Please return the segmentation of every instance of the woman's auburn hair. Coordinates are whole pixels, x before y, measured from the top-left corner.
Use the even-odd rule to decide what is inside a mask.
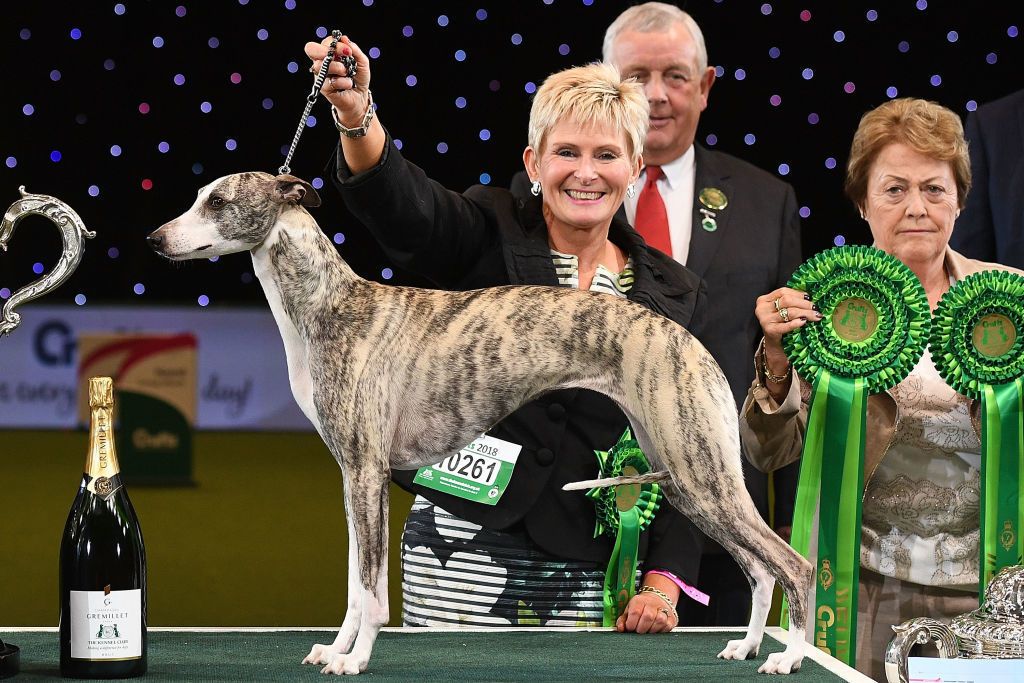
[[[897,98],[889,101],[864,114],[853,137],[844,187],[845,192],[858,208],[863,208],[867,196],[868,176],[873,163],[884,148],[891,144],[904,144],[922,155],[951,164],[957,189],[958,207],[962,209],[971,186],[971,170],[967,144],[960,118],[949,109],[935,102],[914,98]]]

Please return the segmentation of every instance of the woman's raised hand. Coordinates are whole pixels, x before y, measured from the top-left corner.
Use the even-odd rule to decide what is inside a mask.
[[[759,364],[763,364],[766,377],[769,381],[767,387],[770,393],[777,399],[784,397],[790,386],[789,373],[789,362],[782,347],[781,340],[784,335],[811,322],[816,322],[822,319],[822,315],[806,293],[798,290],[783,287],[757,298],[755,306],[755,313],[764,335],[764,355],[755,361]]]
[[[755,313],[769,347],[775,347],[781,350],[781,339],[787,333],[803,326],[809,321],[821,320],[821,315],[805,293],[797,290],[783,287],[757,298],[755,306]]]
[[[321,88],[321,94],[336,108],[341,123],[347,127],[356,127],[360,125],[369,105],[369,96],[370,70],[368,56],[347,36],[343,34],[336,45],[335,58],[329,66],[327,75]],[[328,37],[319,43],[309,41],[305,46],[305,53],[312,61],[312,72],[317,75],[328,52],[332,38]],[[352,56],[356,59],[355,77],[350,76],[345,66],[339,59],[343,56]]]

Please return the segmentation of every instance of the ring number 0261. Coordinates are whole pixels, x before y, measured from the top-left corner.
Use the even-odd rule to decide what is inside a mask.
[[[462,476],[484,485],[489,485],[495,482],[500,466],[499,460],[479,452],[470,454],[468,446],[467,448],[444,459],[433,468]],[[473,446],[480,450],[494,449],[484,444],[473,443]]]

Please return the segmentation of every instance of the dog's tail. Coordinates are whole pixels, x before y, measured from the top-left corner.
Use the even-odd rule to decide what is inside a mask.
[[[563,486],[563,490],[568,491],[615,486],[625,484],[638,484],[657,483],[671,480],[670,475],[668,471],[660,471],[634,476],[625,476],[605,478],[568,483]]]

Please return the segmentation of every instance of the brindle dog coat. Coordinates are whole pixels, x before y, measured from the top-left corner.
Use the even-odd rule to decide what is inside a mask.
[[[728,383],[709,353],[681,326],[625,299],[578,290],[537,286],[512,286],[457,292],[386,286],[361,279],[350,269],[304,207],[320,205],[312,186],[294,176],[244,173],[224,177],[202,188],[192,208],[147,237],[154,250],[173,261],[248,251],[283,338],[293,395],[342,468],[349,539],[348,608],[336,640],[330,645],[315,645],[303,662],[324,664],[324,673],[359,673],[366,668],[376,635],[388,618],[387,564],[389,471],[431,465],[460,449],[523,404],[550,390],[573,387],[595,390],[612,398],[624,411],[671,504],[732,553],[747,574],[753,589],[752,616],[744,639],[730,641],[718,657],[738,660],[757,655],[776,578],[789,598],[791,627],[786,651],[770,655],[759,671],[784,674],[800,666],[813,567],[773,533],[759,516],[743,484],[735,404]]]

